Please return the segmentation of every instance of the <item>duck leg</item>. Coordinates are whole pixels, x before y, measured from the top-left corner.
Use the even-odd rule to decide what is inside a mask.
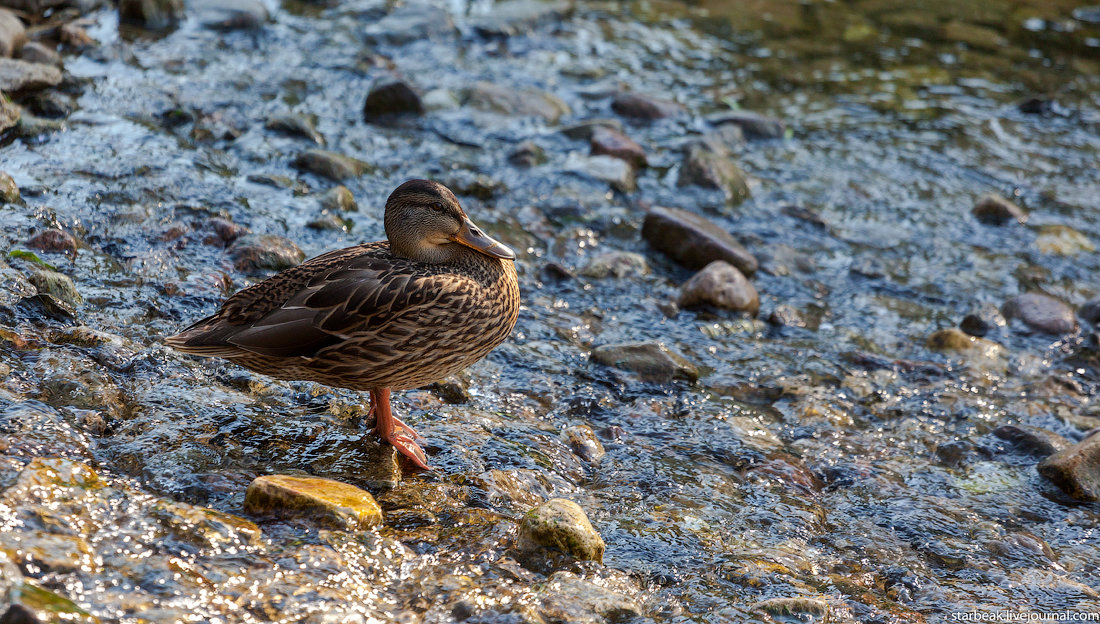
[[[416,431],[393,416],[390,403],[390,391],[387,387],[379,390],[370,390],[371,410],[375,416],[376,422],[375,433],[399,452],[407,457],[420,468],[430,470],[426,462],[427,458],[420,446],[416,443],[415,439],[424,439]]]

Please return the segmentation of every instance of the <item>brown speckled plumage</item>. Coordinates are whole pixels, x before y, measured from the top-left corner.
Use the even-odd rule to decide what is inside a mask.
[[[327,385],[362,390],[387,387],[397,390],[419,387],[455,373],[485,356],[511,333],[519,312],[519,290],[513,261],[487,257],[472,250],[460,263],[441,265],[424,264],[393,255],[387,242],[375,242],[326,253],[232,295],[216,314],[200,321],[166,342],[181,351],[224,358],[275,378],[313,381]]]
[[[165,340],[172,348],[199,355],[221,357],[258,372],[281,379],[314,381],[325,385],[371,391],[372,405],[377,410],[379,434],[419,465],[426,467],[424,453],[413,441],[417,434],[390,414],[389,391],[419,387],[455,373],[485,356],[507,338],[517,321],[520,299],[513,252],[480,231],[467,217],[450,191],[437,183],[415,179],[402,185],[390,196],[385,210],[388,241],[368,243],[323,254],[298,266],[283,271],[230,297],[216,313]]]

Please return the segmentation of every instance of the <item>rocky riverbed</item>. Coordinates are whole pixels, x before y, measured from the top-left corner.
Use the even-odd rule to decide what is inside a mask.
[[[725,622],[730,621],[935,622],[962,611],[1099,611],[1100,386],[1100,174],[1100,9],[1050,1],[801,3],[791,0],[615,3],[519,0],[496,3],[190,1],[0,0],[0,437],[0,616],[3,622]],[[312,384],[276,382],[225,363],[175,354],[161,341],[240,288],[316,253],[382,237],[381,205],[394,186],[416,176],[449,184],[479,225],[517,250],[524,306],[512,339],[462,375],[397,397],[394,410],[426,436],[433,473],[417,472],[372,439],[363,396]]]

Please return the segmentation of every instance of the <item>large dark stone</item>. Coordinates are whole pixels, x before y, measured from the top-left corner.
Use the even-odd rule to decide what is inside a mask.
[[[1028,217],[1025,211],[1014,203],[996,194],[989,194],[980,198],[972,209],[972,213],[977,220],[988,225],[1002,225],[1013,221],[1021,223],[1026,222]]]
[[[370,123],[377,123],[396,116],[409,115],[422,115],[425,111],[420,97],[411,86],[401,80],[389,80],[373,86],[367,96],[363,110],[364,120]]]
[[[685,112],[684,108],[676,102],[646,95],[631,93],[623,93],[615,96],[612,101],[611,108],[618,114],[625,117],[644,120],[653,120],[681,115]]]
[[[647,214],[643,223],[642,236],[654,248],[666,254],[679,263],[689,268],[699,269],[716,260],[723,260],[734,266],[747,276],[752,275],[758,268],[758,260],[726,231],[706,218],[678,208],[654,207]]]
[[[747,313],[755,318],[759,310],[759,297],[755,288],[737,268],[722,260],[716,260],[694,275],[682,286],[678,304],[683,307],[706,305]]]
[[[1037,468],[1039,473],[1050,480],[1070,496],[1077,499],[1089,501],[1100,501],[1100,430],[1094,430],[1090,435],[1080,442],[1048,457],[1038,464]]]
[[[592,131],[590,142],[590,154],[595,155],[605,155],[621,159],[636,168],[645,167],[647,163],[647,158],[644,149],[636,142],[621,132],[607,127],[595,127]]]

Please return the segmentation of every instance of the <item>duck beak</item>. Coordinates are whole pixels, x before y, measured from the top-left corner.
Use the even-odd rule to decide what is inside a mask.
[[[469,247],[490,256],[507,260],[515,260],[515,254],[509,247],[490,237],[474,224],[469,218],[465,216],[462,226],[459,231],[450,237],[452,241]]]

